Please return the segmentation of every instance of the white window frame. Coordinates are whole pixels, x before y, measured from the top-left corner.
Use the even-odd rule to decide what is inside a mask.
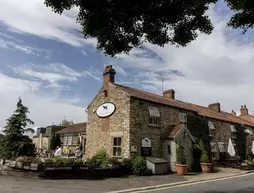
[[[148,121],[149,125],[154,125],[159,126],[160,124],[160,112],[158,107],[149,106],[149,108],[148,106],[149,117]]]
[[[210,142],[211,149],[211,153],[212,151],[213,153],[218,152],[217,144],[213,142]],[[212,147],[213,147],[213,148],[212,149]]]
[[[215,127],[213,122],[212,121],[208,121],[209,132],[209,136],[213,137],[215,134]]]
[[[234,125],[230,125],[231,134],[231,138],[236,139],[236,135],[237,131]]]
[[[68,139],[67,145],[72,145],[72,136],[70,135],[69,134]]]
[[[185,113],[181,113],[180,111],[179,115],[179,119],[181,123],[186,123],[187,121],[187,114]]]
[[[63,139],[63,144],[66,145],[68,144],[68,136],[66,134]]]
[[[222,153],[226,152],[225,144],[222,142],[218,142],[218,149],[220,153]],[[222,148],[221,149],[221,147],[222,147]]]
[[[72,137],[72,145],[78,145],[79,137],[80,136],[74,135]]]
[[[114,136],[113,139],[113,148],[112,157],[119,157],[117,158],[122,157],[122,145],[123,141],[122,143],[122,137],[120,136]],[[117,155],[114,153],[118,151],[113,151],[116,149],[120,149],[120,155]],[[120,144],[118,144],[119,141],[118,140],[120,137]],[[117,143],[115,145],[115,138],[116,140]]]

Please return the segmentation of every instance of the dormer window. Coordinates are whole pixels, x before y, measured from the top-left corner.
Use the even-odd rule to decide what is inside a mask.
[[[209,136],[213,137],[215,134],[215,127],[213,122],[212,121],[208,121],[209,132]]]
[[[179,113],[179,117],[180,123],[184,124],[187,123],[187,117],[186,113]]]
[[[237,133],[235,126],[234,125],[230,125],[231,133],[231,138],[236,138],[236,131]]]
[[[46,129],[46,134],[51,134],[51,132],[52,128],[50,127]]]
[[[150,125],[154,125],[159,126],[160,124],[160,113],[158,107],[155,107],[149,106],[148,111],[149,109],[149,123]]]

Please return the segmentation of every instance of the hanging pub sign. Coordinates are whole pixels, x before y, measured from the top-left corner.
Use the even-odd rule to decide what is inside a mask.
[[[107,102],[105,103],[104,103],[97,108],[96,112],[97,116],[103,118],[111,116],[115,111],[116,110],[116,106],[113,103]]]
[[[152,152],[151,153],[152,149],[151,140],[148,138],[146,137],[142,139],[141,142],[141,156],[151,156]]]

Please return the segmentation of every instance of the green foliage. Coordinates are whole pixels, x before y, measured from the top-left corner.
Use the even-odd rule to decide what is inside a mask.
[[[254,18],[253,14],[254,6],[254,1],[252,0],[241,0],[243,1],[235,0],[225,0],[230,8],[235,12],[234,14],[231,18],[228,24],[230,26],[234,28],[238,28],[243,29],[243,33],[244,33],[249,29],[254,27]]]
[[[89,162],[95,164],[97,166],[101,166],[102,163],[106,161],[104,160],[108,160],[108,158],[107,154],[105,150],[100,150],[94,155],[93,156],[90,160]]]
[[[45,158],[44,164],[52,164],[53,165],[54,164],[54,160],[50,158],[46,159]]]
[[[55,150],[57,146],[60,147],[61,145],[61,141],[60,136],[61,135],[57,134],[54,133],[51,139],[50,146],[50,150]]]
[[[187,162],[186,156],[184,152],[184,147],[181,145],[177,145],[177,163],[180,164],[186,164]]]
[[[75,164],[83,164],[84,162],[84,160],[82,159],[76,159],[75,162]]]
[[[40,159],[35,157],[34,157],[22,156],[24,157],[19,157],[15,160],[18,162],[20,162],[24,165],[34,163],[41,164],[42,163]]]
[[[124,168],[128,170],[131,170],[132,168],[133,160],[125,158],[126,159],[123,159],[122,163]]]
[[[59,125],[60,126],[67,126],[65,127],[75,124],[73,123],[75,122],[71,121],[65,119],[63,120],[62,121]]]
[[[130,1],[104,0],[100,1],[82,0],[77,1],[69,0],[45,0],[46,6],[51,7],[54,12],[61,14],[64,10],[68,10],[75,6],[79,8],[79,12],[77,20],[82,26],[82,33],[85,38],[96,38],[98,42],[97,44],[97,48],[104,51],[108,55],[114,56],[119,53],[128,53],[133,47],[138,47],[143,43],[148,42],[155,45],[162,46],[168,43],[184,46],[198,37],[199,32],[210,34],[214,28],[208,16],[204,15],[210,3],[215,3],[218,0],[196,0],[162,1],[155,0],[139,1]]]
[[[201,155],[200,162],[203,163],[209,163],[208,155],[204,145],[203,140],[200,140],[199,145],[201,151]]]
[[[120,163],[118,159],[119,158],[109,158],[108,161],[109,164],[116,165],[120,165]]]
[[[146,171],[147,173],[147,167],[145,158],[141,156],[138,156],[134,158],[132,165],[133,173],[136,175],[144,175],[145,173]]]
[[[101,168],[108,168],[109,166],[109,159],[103,159],[101,165],[100,164]]]
[[[27,129],[28,124],[29,125],[34,124],[27,116],[29,112],[28,108],[26,107],[22,104],[22,101],[19,97],[19,100],[17,104],[17,109],[16,109],[11,117],[7,119],[6,126],[4,127],[4,131],[3,131],[5,135],[1,137],[0,144],[0,157],[7,159],[14,159],[21,156],[34,156],[35,154],[35,146],[32,142],[32,141],[28,136],[24,135],[24,133],[29,131],[33,131],[31,128]]]

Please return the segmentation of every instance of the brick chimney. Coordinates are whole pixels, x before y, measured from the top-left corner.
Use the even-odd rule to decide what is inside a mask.
[[[220,104],[221,103],[214,103],[209,105],[208,104],[208,108],[209,108],[217,112],[220,112],[221,111]]]
[[[248,115],[248,110],[246,106],[247,105],[242,105],[240,111],[241,115]]]
[[[163,92],[163,96],[170,99],[175,99],[175,91],[172,89],[168,90],[167,90]]]
[[[231,113],[232,113],[232,115],[236,116],[236,113],[233,109]]]
[[[109,83],[114,83],[115,81],[115,73],[116,73],[112,66],[113,65],[108,65],[110,66],[106,66],[106,67],[103,74],[104,79],[103,84],[103,86],[106,90],[108,87]]]

